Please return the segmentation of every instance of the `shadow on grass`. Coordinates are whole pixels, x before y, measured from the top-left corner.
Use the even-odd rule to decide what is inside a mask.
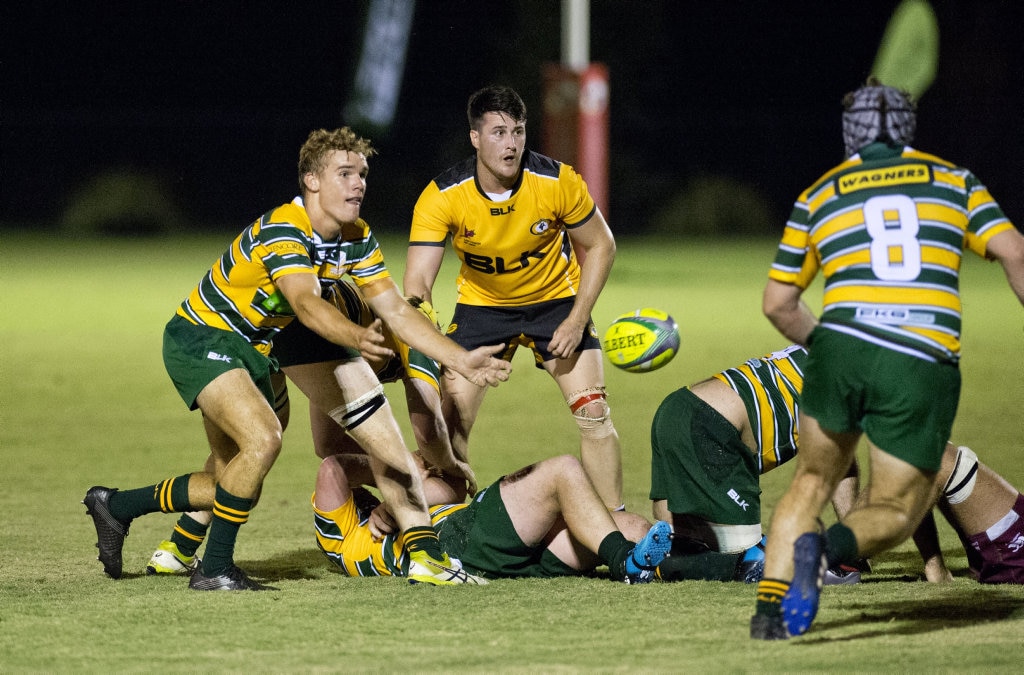
[[[265,559],[250,561],[238,561],[238,565],[253,577],[265,582],[274,582],[296,580],[309,580],[321,578],[325,574],[331,571],[331,566],[320,551],[315,549],[308,549],[284,553]]]
[[[922,599],[917,601],[899,600],[865,603],[847,604],[846,609],[860,612],[858,616],[837,620],[816,622],[813,636],[800,641],[809,644],[859,640],[886,635],[913,635],[1003,621],[1024,616],[1024,600],[1010,592],[979,586],[978,591],[968,595],[959,590],[947,597]],[[846,627],[855,625],[863,629],[851,635],[832,637],[817,632]]]

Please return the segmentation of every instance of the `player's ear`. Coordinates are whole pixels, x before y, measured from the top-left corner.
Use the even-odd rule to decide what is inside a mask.
[[[303,175],[303,182],[307,191],[312,192],[318,192],[319,188],[319,175],[313,172],[310,172]]]
[[[479,132],[475,129],[470,129],[469,133],[471,145],[476,149],[479,149],[480,140],[479,139]]]

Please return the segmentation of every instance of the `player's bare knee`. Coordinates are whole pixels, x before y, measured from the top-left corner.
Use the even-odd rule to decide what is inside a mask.
[[[979,463],[977,456],[969,447],[959,445],[953,469],[943,488],[943,496],[950,505],[959,504],[969,498],[973,491],[976,483]]]
[[[610,415],[610,408],[606,399],[606,392],[604,387],[593,387],[575,393],[566,400],[575,421],[580,430],[582,437],[588,439],[602,439],[612,435],[615,431]]]

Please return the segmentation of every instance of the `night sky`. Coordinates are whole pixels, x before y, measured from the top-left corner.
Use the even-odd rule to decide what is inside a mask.
[[[73,191],[98,173],[123,168],[163,180],[191,227],[239,229],[263,212],[296,194],[297,149],[312,128],[341,126],[360,53],[367,3],[344,1],[291,3],[167,0],[137,3],[49,2],[6,3],[2,15],[2,226],[58,223]],[[616,233],[640,232],[686,182],[701,174],[727,176],[763,196],[780,226],[798,192],[842,157],[839,99],[867,77],[894,2],[724,2],[592,0],[591,59],[609,67],[611,88],[610,221]],[[380,154],[372,160],[365,216],[378,231],[404,232],[418,191],[448,164],[470,153],[464,109],[469,92],[496,81],[516,86],[529,106],[528,145],[541,151],[541,70],[561,57],[558,0],[421,0],[417,4],[396,117],[390,128],[372,133]],[[1024,4],[1015,0],[933,1],[941,30],[939,77],[921,101],[917,147],[973,169],[1019,226],[1024,222]]]

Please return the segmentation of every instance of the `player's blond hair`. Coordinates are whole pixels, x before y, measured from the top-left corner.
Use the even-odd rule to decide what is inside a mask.
[[[299,151],[298,178],[300,192],[305,195],[304,175],[311,173],[317,174],[326,167],[328,155],[333,151],[342,150],[362,155],[367,158],[377,154],[370,140],[360,137],[347,126],[330,131],[323,129],[318,129],[311,132]]]

